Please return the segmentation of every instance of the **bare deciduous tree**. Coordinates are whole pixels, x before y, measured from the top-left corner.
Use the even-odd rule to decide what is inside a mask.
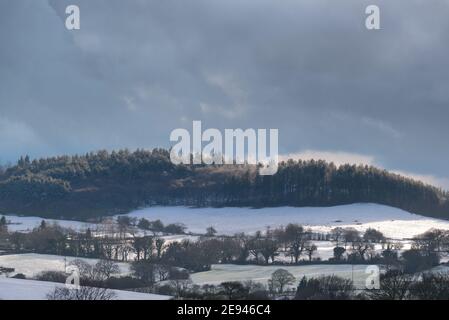
[[[64,287],[57,287],[51,292],[47,296],[47,300],[112,300],[116,298],[116,293],[106,288],[90,287],[84,287],[84,286],[77,289],[71,289]]]
[[[390,270],[385,274],[381,275],[380,280],[380,290],[372,290],[368,292],[368,296],[372,299],[377,300],[402,300],[407,299],[408,292],[414,276],[395,270]]]
[[[305,248],[304,250],[307,252],[307,256],[309,257],[309,261],[313,261],[312,260],[313,255],[318,248],[317,247],[315,244],[308,244]]]
[[[274,271],[271,277],[268,281],[270,289],[275,293],[277,292],[281,294],[283,293],[286,286],[291,285],[293,284],[296,279],[291,273],[284,269],[279,269],[275,271]]]

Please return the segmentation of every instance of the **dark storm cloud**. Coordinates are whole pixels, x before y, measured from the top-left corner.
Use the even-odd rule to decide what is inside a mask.
[[[170,1],[98,1],[17,0],[0,2],[0,135],[1,160],[14,159],[20,154],[40,155],[81,152],[103,148],[169,146],[168,136],[171,130],[178,127],[190,128],[192,120],[202,120],[205,127],[230,128],[280,128],[280,152],[293,153],[307,150],[362,155],[387,168],[445,179],[448,175],[446,166],[449,150],[446,142],[449,135],[449,68],[447,64],[449,49],[449,1],[395,1],[268,0],[248,1]],[[69,31],[64,28],[65,6],[76,3],[81,8],[81,31]],[[367,31],[364,25],[365,9],[371,3],[381,7],[381,31]]]

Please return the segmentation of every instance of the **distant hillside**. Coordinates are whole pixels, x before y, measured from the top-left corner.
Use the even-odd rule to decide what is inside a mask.
[[[83,155],[57,157],[33,160],[26,157],[20,159],[17,164],[0,173],[0,212],[44,216],[50,218],[72,218],[85,219],[124,212],[147,205],[244,206],[262,207],[267,206],[326,206],[365,202],[385,204],[423,215],[449,219],[449,194],[434,187],[370,166],[343,165],[338,167],[324,161],[289,161],[281,164],[275,176],[259,176],[254,166],[243,165],[239,166],[220,165],[212,166],[196,166],[174,165],[170,162],[168,150],[156,149],[151,151],[138,150],[134,152],[124,150],[110,153],[105,151]]]

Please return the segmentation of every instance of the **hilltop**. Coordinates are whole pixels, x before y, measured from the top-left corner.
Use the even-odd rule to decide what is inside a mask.
[[[449,196],[447,192],[432,186],[372,166],[338,165],[320,160],[300,161],[290,160],[280,163],[278,172],[272,176],[259,176],[256,166],[244,165],[175,165],[170,162],[169,151],[161,149],[131,151],[123,150],[110,152],[100,151],[83,155],[68,155],[32,160],[28,157],[22,157],[16,164],[0,172],[0,212],[28,215],[38,215],[50,218],[86,219],[126,212],[141,207],[153,205],[185,205],[202,207],[209,206],[217,207],[228,206],[234,207],[315,206],[329,206],[356,203],[376,203],[396,207],[413,213],[440,218],[449,219]]]

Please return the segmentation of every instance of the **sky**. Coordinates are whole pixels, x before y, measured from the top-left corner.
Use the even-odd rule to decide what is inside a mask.
[[[320,158],[338,163],[362,163],[374,165],[449,189],[448,157],[449,117],[449,1],[393,0],[332,0],[163,0],[1,0],[0,5],[0,163],[15,162],[19,156],[27,154],[33,158],[64,154],[82,153],[102,149],[170,147],[169,133],[176,128],[192,129],[192,120],[201,120],[204,128],[279,128],[279,151],[284,157],[305,158]],[[72,4],[80,6],[81,30],[67,30],[65,7]],[[365,8],[372,3],[380,7],[380,30],[367,30]]]

